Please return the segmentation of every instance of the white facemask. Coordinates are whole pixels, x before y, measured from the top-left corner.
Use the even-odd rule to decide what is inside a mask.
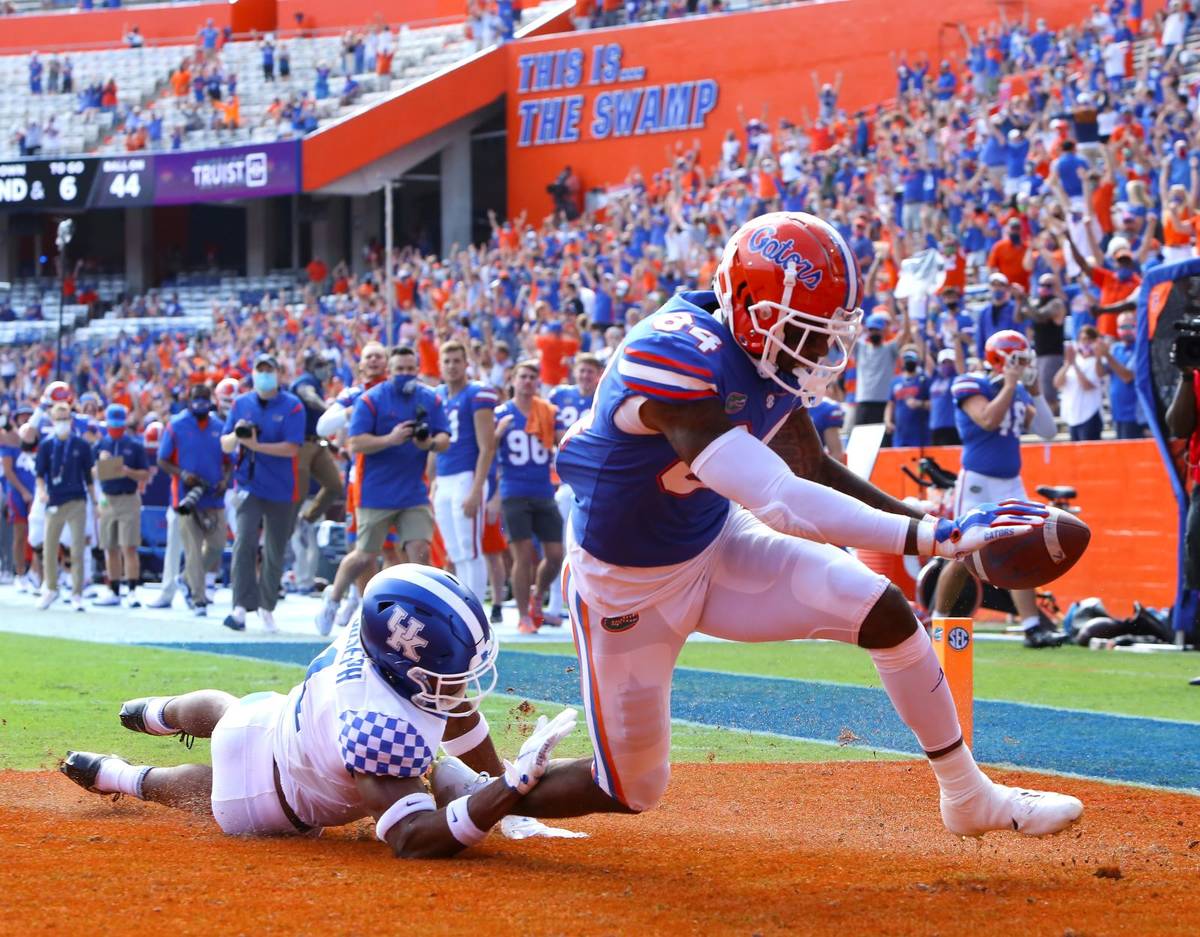
[[[54,434],[60,439],[66,439],[71,433],[71,420],[55,420],[53,422]]]

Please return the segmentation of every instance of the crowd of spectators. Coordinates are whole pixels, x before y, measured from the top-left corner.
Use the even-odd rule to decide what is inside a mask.
[[[446,341],[463,343],[471,376],[503,389],[516,362],[534,358],[543,390],[570,380],[573,356],[587,352],[603,365],[628,328],[679,289],[707,288],[731,231],[756,214],[778,209],[813,211],[841,229],[864,271],[866,328],[841,383],[829,393],[861,422],[884,422],[898,445],[954,442],[950,381],[956,373],[981,368],[985,341],[998,329],[1025,331],[1037,353],[1041,383],[1072,439],[1143,435],[1145,420],[1132,389],[1132,307],[1146,268],[1196,254],[1200,189],[1200,136],[1196,129],[1200,87],[1184,42],[1195,15],[1175,0],[1161,16],[1143,20],[1139,5],[1113,0],[1079,24],[1053,33],[1041,22],[1001,22],[964,37],[963,65],[898,54],[896,98],[850,113],[840,104],[840,76],[815,76],[817,113],[743,115],[714,154],[679,145],[671,162],[654,173],[632,170],[623,184],[588,194],[569,168],[555,182],[557,212],[541,220],[491,218],[491,239],[437,256],[429,245],[399,248],[387,259],[378,243],[332,267],[315,258],[291,293],[215,306],[210,335],[155,334],[131,321],[128,330],[93,347],[67,346],[62,365],[77,395],[93,392],[127,406],[131,425],[143,425],[185,408],[192,387],[233,377],[246,387],[260,355],[275,361],[281,386],[299,376],[314,356],[331,363],[322,393],[330,400],[356,382],[360,352],[369,341],[413,346],[421,379],[440,381],[438,350]],[[3,398],[9,410],[35,402],[55,370],[54,347],[43,344],[0,360]],[[230,91],[215,51],[197,56],[187,89]],[[368,55],[362,35],[346,37],[345,56]],[[264,69],[278,63],[278,49],[264,36]]]

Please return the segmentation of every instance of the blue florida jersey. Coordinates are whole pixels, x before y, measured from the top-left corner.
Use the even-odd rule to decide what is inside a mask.
[[[768,439],[799,404],[799,398],[758,373],[755,363],[736,344],[727,327],[713,316],[718,304],[713,292],[694,292],[675,295],[658,312],[636,324],[613,355],[598,388],[593,409],[562,441],[556,470],[576,495],[570,522],[577,543],[591,555],[609,564],[632,567],[651,567],[680,563],[697,555],[717,537],[729,513],[729,500],[701,485],[662,434],[630,433],[617,426],[617,412],[628,399],[638,397],[677,404],[714,398],[722,401],[732,423],[743,426],[759,439]]]
[[[1021,472],[1020,437],[1025,429],[1026,413],[1034,404],[1025,386],[1018,385],[1011,404],[998,429],[984,430],[962,410],[963,402],[980,394],[989,402],[1000,393],[1000,384],[981,373],[971,373],[955,378],[951,387],[951,392],[957,407],[955,414],[956,425],[963,444],[962,468],[995,478],[1014,478]]]
[[[556,427],[561,431],[567,430],[590,410],[593,404],[594,397],[585,397],[577,385],[561,384],[551,390],[548,400],[557,408],[556,419]]]
[[[443,406],[449,426],[450,446],[446,451],[436,455],[436,470],[439,478],[466,472],[474,472],[480,451],[475,429],[474,415],[481,410],[494,411],[500,401],[497,391],[478,382],[469,382],[457,395],[451,395],[446,385],[442,384],[436,389],[436,393]]]
[[[840,431],[844,427],[845,417],[845,409],[836,401],[826,397],[809,409],[809,413],[815,428],[824,446],[824,432],[830,428],[836,428]]]
[[[499,490],[502,499],[517,497],[554,498],[554,488],[551,478],[551,466],[553,451],[546,448],[538,437],[525,430],[527,419],[513,400],[509,400],[495,410],[495,417],[498,425],[506,416],[513,416],[510,425],[504,433],[497,438],[497,460],[500,471]]]

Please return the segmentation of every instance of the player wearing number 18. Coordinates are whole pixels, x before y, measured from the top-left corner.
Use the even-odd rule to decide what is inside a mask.
[[[860,328],[863,282],[852,250],[832,225],[807,213],[773,213],[750,220],[728,242],[711,292],[683,293],[632,328],[603,374],[591,413],[561,440],[557,469],[576,497],[568,529],[565,591],[576,643],[594,757],[555,764],[521,808],[531,816],[553,817],[600,811],[639,812],[657,805],[669,780],[671,681],[677,655],[692,631],[745,642],[821,637],[858,645],[869,653],[893,705],[926,752],[941,790],[941,816],[950,832],[969,836],[1002,829],[1042,835],[1063,829],[1083,811],[1076,798],[997,786],[979,770],[963,740],[956,709],[930,641],[900,590],[838,547],[953,557],[977,550],[991,540],[1019,535],[1042,523],[1046,511],[1026,502],[981,506],[954,521],[926,517],[869,484],[823,452],[808,411],[841,370]]]
[[[538,362],[522,361],[515,368],[513,374],[514,397],[496,409],[497,456],[500,472],[499,486],[503,516],[513,558],[512,584],[521,614],[520,633],[536,632],[543,597],[551,583],[555,581],[562,562],[562,521],[555,503],[550,465],[555,443],[554,405],[537,396],[540,380]],[[534,574],[534,552],[532,539],[535,534],[542,548],[543,557]],[[524,610],[521,603],[527,600],[530,608]]]

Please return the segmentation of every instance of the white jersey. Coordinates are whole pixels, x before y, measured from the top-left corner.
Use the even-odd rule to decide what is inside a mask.
[[[421,777],[430,765],[443,736],[445,719],[420,709],[396,693],[367,658],[359,639],[360,619],[355,618],[346,631],[310,664],[304,681],[292,689],[275,722],[273,751],[285,797],[301,820],[315,827],[340,825],[368,815],[353,778],[354,773],[400,777]]]

